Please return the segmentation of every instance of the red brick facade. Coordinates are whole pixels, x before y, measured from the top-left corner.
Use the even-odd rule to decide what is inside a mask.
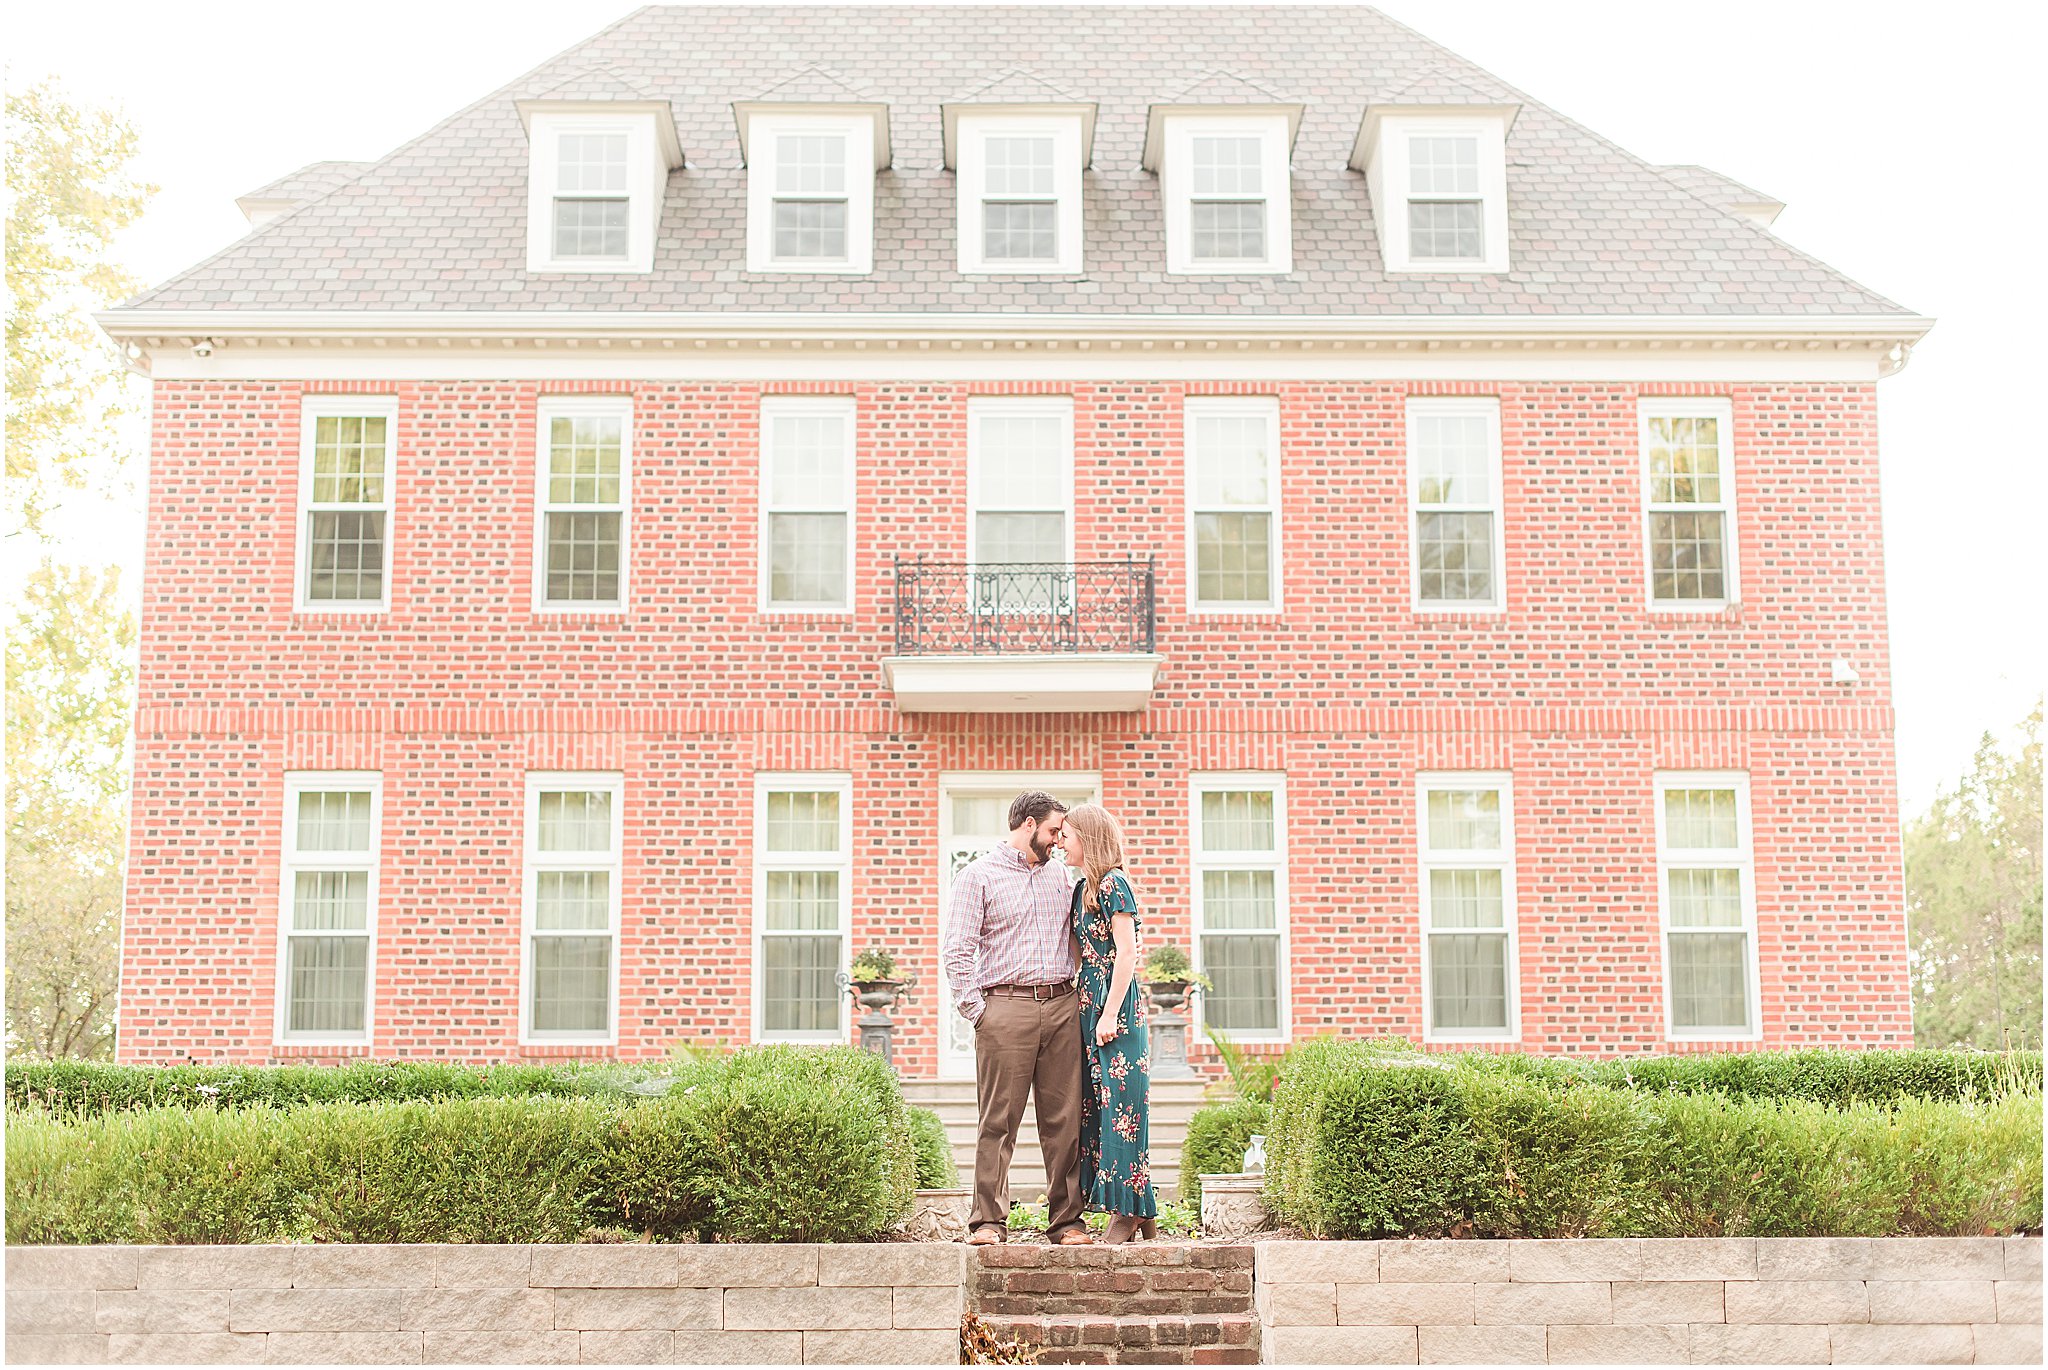
[[[906,947],[922,987],[898,1017],[899,1060],[911,1075],[935,1066],[937,779],[941,771],[1091,771],[1126,826],[1151,938],[1187,942],[1189,777],[1207,770],[1284,771],[1292,1034],[1422,1032],[1415,774],[1445,768],[1511,772],[1523,1050],[1602,1053],[1665,1051],[1652,774],[1704,767],[1747,772],[1752,805],[1762,1046],[1904,1046],[1911,1037],[1881,545],[1874,384],[1258,383],[212,383],[159,381],[155,392],[140,692],[118,1043],[123,1061],[258,1061],[278,1056],[658,1056],[676,1039],[748,1037],[755,775],[763,771],[842,770],[853,782],[852,944]],[[892,556],[964,556],[967,397],[994,392],[1073,396],[1076,557],[1157,556],[1159,685],[1147,711],[1120,715],[900,715],[879,665],[892,652]],[[626,787],[617,1047],[518,1045],[523,775],[553,769],[620,771]],[[294,770],[381,772],[376,981],[367,1048],[273,1045],[284,780]],[[758,611],[758,402],[763,393],[852,393],[859,403],[854,614],[767,618]],[[631,604],[626,614],[538,615],[531,608],[536,397],[591,390],[632,395]],[[397,397],[396,496],[388,614],[293,612],[300,395],[339,389]],[[1404,396],[1497,394],[1501,416],[1506,613],[1446,618],[1411,609]],[[1283,613],[1189,614],[1182,398],[1221,392],[1279,397]],[[1732,404],[1740,606],[1691,616],[1645,609],[1639,395],[1724,395]],[[1862,679],[1830,683],[1838,656]]]

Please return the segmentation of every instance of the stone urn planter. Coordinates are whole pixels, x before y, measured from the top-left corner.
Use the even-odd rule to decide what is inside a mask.
[[[1169,1012],[1179,1010],[1185,1005],[1192,983],[1187,980],[1146,981],[1146,989],[1150,1002],[1155,1009]]]
[[[918,1241],[951,1242],[964,1240],[968,1232],[968,1219],[971,1211],[972,1189],[964,1188],[922,1189],[914,1191],[912,1211],[899,1230]]]
[[[1206,1239],[1234,1239],[1272,1230],[1274,1225],[1261,1199],[1263,1174],[1236,1174],[1201,1175],[1201,1236]]]
[[[885,1011],[894,1005],[908,982],[897,978],[879,978],[875,979],[853,979],[852,986],[857,1001],[862,1007],[875,1011]]]

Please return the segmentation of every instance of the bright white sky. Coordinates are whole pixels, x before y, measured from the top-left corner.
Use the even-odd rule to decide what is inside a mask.
[[[2001,3],[1900,4],[1719,0],[1710,5],[1505,0],[1384,0],[1381,9],[1652,162],[1705,164],[1788,203],[1773,231],[1877,291],[1940,322],[1903,373],[1880,385],[1886,544],[1902,795],[1907,816],[1963,771],[1982,731],[2007,732],[2048,680],[2048,641],[2038,591],[2045,476],[2038,403],[2041,307],[2036,96],[2048,6]],[[155,284],[245,232],[234,198],[312,160],[371,160],[633,8],[625,3],[354,1],[345,8],[223,0],[205,6],[102,2],[13,7],[8,20],[9,85],[57,74],[76,100],[121,105],[143,135],[142,173],[163,189],[121,248],[126,265]],[[72,557],[140,563],[140,496],[113,509],[80,501],[67,520]]]

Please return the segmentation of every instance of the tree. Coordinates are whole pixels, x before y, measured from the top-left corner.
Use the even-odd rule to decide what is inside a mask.
[[[133,390],[114,344],[97,330],[86,312],[135,294],[139,284],[108,257],[114,235],[138,218],[155,187],[132,180],[127,166],[138,148],[135,131],[111,111],[77,108],[48,80],[6,98],[8,208],[5,229],[7,311],[5,384],[9,410],[6,450],[6,535],[44,537],[44,522],[66,489],[84,489],[90,476],[103,483],[119,476],[126,456],[113,426],[134,405]]]
[[[1905,837],[1909,932],[1915,1008],[1915,1040],[1920,1046],[2041,1046],[2043,1023],[2043,829],[2042,704],[2038,699],[2011,750],[2002,750],[1988,732],[1979,744],[1971,769],[1954,790],[1940,792],[1926,814],[1908,826]]]

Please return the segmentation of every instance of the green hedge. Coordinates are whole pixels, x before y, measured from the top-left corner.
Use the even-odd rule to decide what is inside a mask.
[[[1895,1094],[1883,1105],[1608,1086],[1585,1069],[1426,1056],[1358,1043],[1316,1042],[1292,1052],[1273,1105],[1266,1200],[1279,1216],[1316,1236],[1665,1236],[1978,1235],[2040,1230],[2042,1208],[2042,1123],[2038,1088],[1956,1101]]]
[[[953,1155],[951,1143],[942,1120],[934,1110],[913,1107],[908,1110],[909,1124],[916,1156],[916,1186],[921,1189],[956,1188],[959,1184],[960,1177]]]
[[[1182,1148],[1179,1187],[1180,1202],[1199,1211],[1202,1174],[1229,1174],[1239,1172],[1252,1135],[1268,1131],[1271,1115],[1270,1104],[1254,1100],[1239,1100],[1202,1107],[1189,1118]]]
[[[58,1114],[89,1115],[168,1105],[192,1107],[294,1107],[306,1104],[532,1096],[585,1097],[630,1093],[634,1085],[651,1079],[659,1068],[639,1065],[557,1066],[514,1064],[475,1066],[441,1062],[359,1062],[336,1066],[301,1065],[272,1067],[136,1066],[60,1060],[9,1062],[5,1069],[6,1102],[10,1108],[38,1108]]]
[[[1751,1098],[1802,1099],[1834,1105],[1887,1104],[1912,1098],[1941,1101],[1986,1100],[2043,1087],[2043,1054],[2037,1051],[1993,1052],[1917,1049],[1883,1050],[1808,1049],[1785,1051],[1717,1051],[1603,1060],[1596,1062],[1479,1051],[1441,1055],[1465,1067],[1555,1083],[1569,1080],[1661,1093],[1714,1093]]]
[[[846,1048],[814,1049],[756,1047],[685,1067],[674,1090],[639,1105],[608,1098],[466,1098],[245,1108],[129,1107],[95,1116],[65,1117],[34,1110],[10,1111],[6,1133],[6,1230],[9,1243],[565,1242],[593,1228],[623,1229],[662,1240],[701,1235],[728,1240],[843,1241],[878,1236],[907,1214],[916,1172],[911,1123],[892,1074],[875,1056]]]

